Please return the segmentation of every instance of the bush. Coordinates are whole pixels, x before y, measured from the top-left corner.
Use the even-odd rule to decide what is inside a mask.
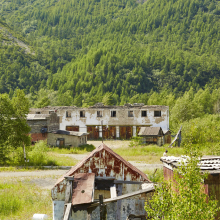
[[[56,162],[48,157],[48,147],[45,141],[39,141],[33,146],[32,150],[28,153],[28,157],[29,161],[28,165],[42,166],[45,165],[56,165]]]

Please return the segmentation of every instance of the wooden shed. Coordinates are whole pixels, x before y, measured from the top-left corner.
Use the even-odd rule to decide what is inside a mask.
[[[144,137],[143,138],[143,142],[146,143],[153,144],[157,144],[158,146],[162,146],[164,143],[164,134],[162,129],[160,128],[162,127],[141,127],[140,132],[139,130],[138,136]]]
[[[73,146],[77,147],[84,144],[87,144],[87,139],[88,133],[71,131],[62,130],[59,130],[48,133],[47,140],[48,145],[61,147],[64,146]]]
[[[102,144],[93,151],[75,166],[70,169],[64,176],[59,179],[53,188],[51,193],[53,202],[53,220],[77,220],[81,219],[88,220],[98,219],[109,220],[126,220],[137,219],[139,220],[146,219],[147,214],[144,208],[146,199],[152,196],[154,189],[154,184],[147,178],[146,174],[139,170],[127,161],[113,151],[104,144]]]

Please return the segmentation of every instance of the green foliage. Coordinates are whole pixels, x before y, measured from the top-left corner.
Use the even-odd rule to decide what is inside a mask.
[[[13,35],[20,33],[35,53],[26,54],[22,48],[14,43],[6,43],[0,40],[0,93],[9,92],[15,88],[26,89],[26,93],[34,95],[41,89],[52,90],[58,92],[58,99],[56,103],[60,105],[68,105],[87,106],[106,99],[107,94],[111,93],[115,104],[123,104],[130,101],[135,102],[142,102],[146,104],[160,103],[173,106],[174,98],[181,97],[183,93],[193,87],[196,91],[208,84],[214,88],[219,86],[219,76],[220,66],[218,61],[220,48],[218,41],[220,33],[219,13],[220,9],[219,1],[187,0],[164,1],[160,0],[150,0],[139,3],[135,0],[112,0],[88,1],[82,2],[77,0],[63,1],[52,0],[48,1],[39,0],[9,1],[0,0],[1,12],[0,26],[13,31]],[[198,115],[204,110],[209,113],[212,109],[207,102],[205,108],[199,107]],[[203,101],[209,101],[207,91],[196,98],[201,101],[205,97]],[[0,32],[0,36],[10,40],[6,34]],[[32,107],[42,100],[36,97],[36,103],[31,103]],[[169,91],[169,97],[160,91]],[[184,116],[188,118],[188,111]]]
[[[143,138],[138,136],[134,136],[136,137],[132,137],[130,143],[129,142],[129,147],[131,147],[142,146],[143,144]]]
[[[23,179],[18,179],[14,177],[10,179],[6,178],[0,180],[0,219],[20,219],[27,220],[32,218],[34,213],[46,213],[52,218],[52,214],[50,210],[51,205],[51,201],[50,192],[46,190],[41,190],[40,187],[36,187],[33,183],[34,179],[32,177],[32,181],[28,181]]]
[[[29,161],[28,165],[40,166],[55,165],[57,165],[56,164],[55,160],[51,160],[48,156],[47,151],[48,151],[48,147],[45,141],[39,141],[33,146],[31,150],[28,154],[28,157]]]
[[[186,164],[183,163],[180,167],[174,171],[174,182],[165,182],[160,186],[158,185],[152,198],[152,199],[146,202],[145,210],[147,211],[149,217],[153,219],[174,219],[178,220],[187,219],[203,220],[210,219],[215,219],[215,217],[219,208],[217,208],[217,200],[211,197],[207,198],[207,196],[204,192],[204,186],[200,183],[208,176],[200,173],[200,168],[197,166],[198,160],[197,158],[192,156],[188,159],[188,163]]]
[[[25,97],[24,92],[20,90],[16,90],[12,99],[10,99],[8,95],[4,94],[0,95],[0,113],[1,111],[0,118],[0,164],[6,163],[9,158],[9,153],[17,148],[30,145],[30,138],[27,134],[30,132],[30,128],[27,124],[26,117],[29,111],[29,105],[28,101]]]

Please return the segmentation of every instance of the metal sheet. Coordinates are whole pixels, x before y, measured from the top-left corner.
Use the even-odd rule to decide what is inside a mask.
[[[94,194],[94,193],[95,173],[79,173],[74,175],[73,192],[72,199],[72,203],[73,205],[89,203],[93,202]]]
[[[66,126],[66,130],[69,131],[75,131],[79,132],[79,126]]]
[[[99,138],[99,129],[95,127],[97,126],[87,126],[87,133],[89,133],[88,140],[95,140]]]
[[[133,127],[131,126],[121,126],[119,127],[120,131],[120,138],[123,139],[130,139],[133,135]]]

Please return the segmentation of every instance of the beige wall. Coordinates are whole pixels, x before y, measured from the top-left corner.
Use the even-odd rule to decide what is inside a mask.
[[[60,134],[48,133],[48,136],[47,141],[48,145],[56,146],[56,142],[58,138],[64,138],[65,143],[64,141],[65,146],[79,146],[83,144],[86,144],[87,142],[87,136],[85,135],[80,137],[71,135],[64,135]]]

